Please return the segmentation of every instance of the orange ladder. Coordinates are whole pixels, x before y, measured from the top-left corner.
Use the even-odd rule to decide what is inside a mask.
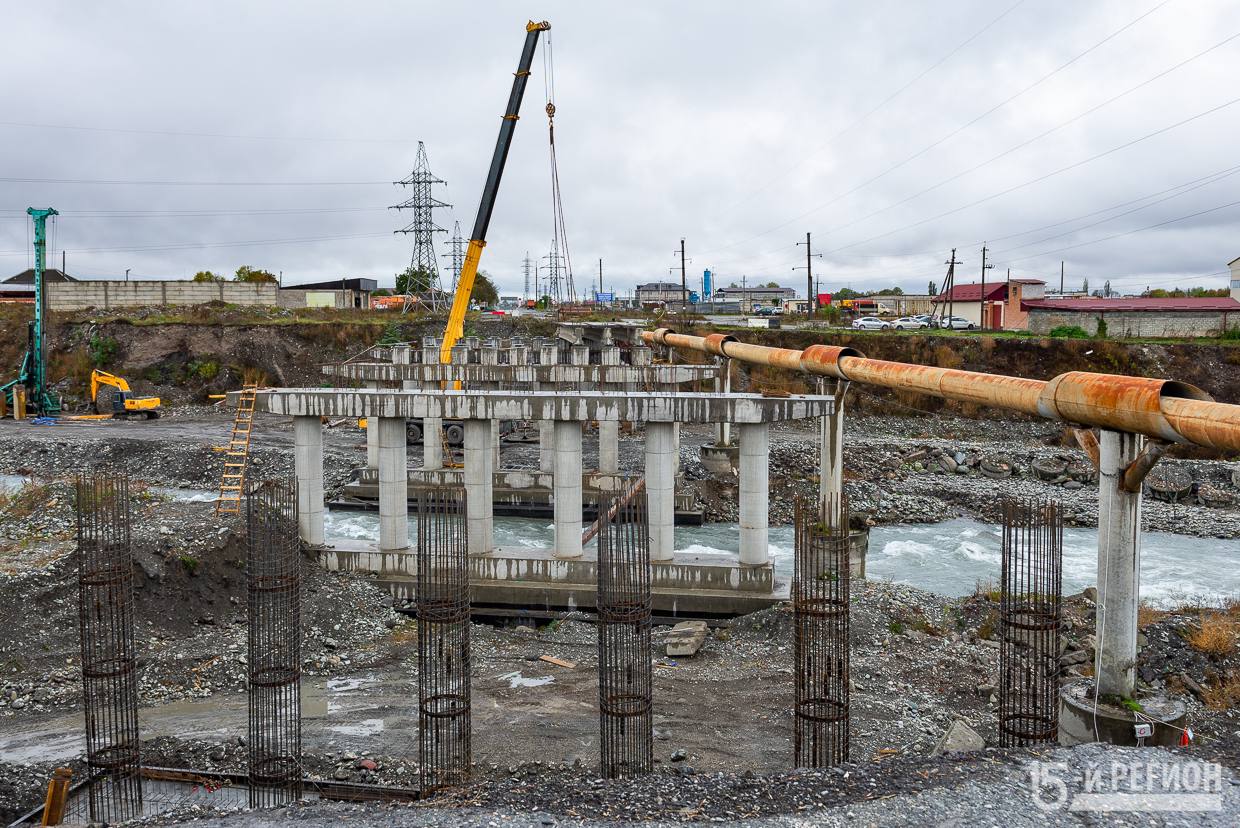
[[[215,514],[240,514],[244,483],[245,469],[247,464],[257,388],[257,384],[245,384],[240,392],[231,437],[227,446]]]

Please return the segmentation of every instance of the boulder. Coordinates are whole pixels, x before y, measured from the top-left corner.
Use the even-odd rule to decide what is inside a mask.
[[[978,751],[986,748],[985,740],[974,730],[961,720],[957,719],[952,722],[931,752],[930,756],[936,756],[948,753],[954,753]]]
[[[693,656],[699,651],[707,637],[709,629],[705,621],[693,620],[677,623],[669,633],[666,645],[666,654],[670,657],[682,657]]]

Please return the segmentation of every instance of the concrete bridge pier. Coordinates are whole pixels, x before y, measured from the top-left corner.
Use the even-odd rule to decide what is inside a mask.
[[[835,401],[832,413],[819,418],[820,444],[819,500],[838,502],[843,493],[843,455],[844,399],[848,384],[843,381],[835,381],[832,395]],[[820,380],[819,394],[827,394],[826,380]]]
[[[443,469],[443,419],[437,417],[433,418],[429,417],[423,419],[423,469],[430,471]]]
[[[598,471],[605,473],[617,473],[619,469],[618,445],[620,422],[616,420],[598,420]],[[616,346],[612,345],[603,347],[600,352],[600,366],[620,366],[620,349]],[[601,383],[600,391],[616,390],[611,383]]]
[[[582,556],[582,477],[583,473],[582,452],[582,425],[580,421],[554,421],[555,450],[553,480],[554,554],[556,558],[578,558]]]
[[[379,537],[379,549],[384,552],[402,550],[408,548],[408,478],[406,436],[406,422],[404,418],[372,418],[378,434],[378,498],[380,526]]]
[[[490,554],[494,545],[493,514],[493,456],[490,444],[490,420],[468,419],[465,423],[465,436],[464,485],[466,496],[467,524],[467,555],[480,556]]]
[[[294,416],[295,462],[295,471],[298,487],[298,516],[299,536],[304,543],[311,546],[322,546],[324,542],[323,445],[322,427],[319,415],[305,416]]]
[[[770,563],[768,542],[769,526],[769,424],[763,423],[739,424],[739,507],[740,529],[739,561],[745,565],[765,565]]]
[[[649,535],[650,559],[654,561],[672,561],[674,556],[674,522],[675,516],[673,455],[673,422],[647,422],[645,432],[645,473]]]
[[[1141,494],[1123,490],[1124,473],[1141,452],[1145,441],[1144,436],[1105,430],[1099,433],[1099,477],[1098,592],[1096,635],[1095,675],[1099,694],[1131,698],[1135,688],[1135,665],[1138,649],[1138,629],[1139,577],[1141,534]]]

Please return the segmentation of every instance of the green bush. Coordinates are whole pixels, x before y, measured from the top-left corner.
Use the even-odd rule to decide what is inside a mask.
[[[1227,341],[1240,341],[1240,327],[1226,329],[1220,336],[1220,339]]]
[[[402,333],[400,325],[395,322],[391,322],[385,327],[382,335],[377,344],[384,345],[398,344],[406,341]]]
[[[92,336],[89,345],[89,349],[93,365],[97,368],[104,368],[110,365],[115,358],[119,349],[119,343],[115,338],[107,337]]]
[[[1062,325],[1052,328],[1049,332],[1050,338],[1089,338],[1090,334],[1081,327],[1073,325]]]
[[[1100,339],[1105,339],[1108,335],[1107,324],[1104,316],[1099,316],[1098,318],[1096,330],[1095,334],[1095,338]]]

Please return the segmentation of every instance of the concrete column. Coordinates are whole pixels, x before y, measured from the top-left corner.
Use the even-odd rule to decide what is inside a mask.
[[[379,459],[378,470],[380,531],[379,536],[379,549],[383,552],[401,550],[408,548],[408,477],[406,445],[405,418],[371,418],[377,430]]]
[[[619,420],[598,420],[598,471],[605,473],[618,473],[618,450]]]
[[[589,364],[590,351],[588,346],[584,345],[576,345],[571,347],[570,356],[570,364],[577,366],[583,366]]]
[[[498,470],[502,468],[500,422],[499,420],[490,420],[491,430],[491,446],[493,455],[492,460],[493,469]]]
[[[672,453],[673,459],[673,474],[679,474],[681,468],[680,463],[680,448],[681,444],[680,437],[680,422],[673,423],[673,449]]]
[[[492,453],[490,443],[490,420],[465,420],[464,483],[467,504],[467,553],[472,556],[489,554],[493,547],[493,480]]]
[[[393,346],[391,356],[392,363],[397,364],[410,364],[412,361],[412,348],[407,344]]]
[[[371,417],[366,419],[367,461],[367,469],[378,469],[379,459],[379,434],[376,418]]]
[[[423,468],[428,471],[443,469],[443,418],[435,418],[424,418],[422,422],[423,432]]]
[[[764,565],[769,563],[768,535],[769,437],[769,427],[767,423],[739,424],[739,501],[740,535],[739,557],[742,564]]]
[[[554,423],[550,421],[539,421],[539,442],[540,472],[553,472],[554,460]]]
[[[834,414],[819,418],[820,442],[819,496],[820,500],[833,500],[837,503],[843,491],[843,456],[844,394],[841,382],[835,394]]]
[[[649,347],[643,345],[631,348],[630,351],[630,364],[639,367],[651,365],[653,361],[653,350]]]
[[[731,383],[730,360],[725,357],[717,357],[718,372],[716,376],[715,387],[716,392],[724,394],[730,394]],[[731,422],[724,421],[718,424],[716,445],[727,446],[731,444]]]
[[[555,558],[577,558],[582,556],[582,424],[578,421],[555,421],[553,426],[555,447],[553,482],[553,497],[555,540]]]
[[[1099,694],[1132,698],[1135,685],[1135,662],[1137,655],[1141,510],[1141,494],[1122,491],[1121,485],[1124,472],[1141,451],[1145,439],[1139,435],[1101,429],[1099,437],[1099,474],[1098,595],[1096,630],[1096,656],[1094,668]]]
[[[647,422],[645,432],[645,473],[649,530],[650,555],[651,561],[671,561],[674,556],[674,529],[675,511],[673,457],[673,423]]]
[[[298,526],[301,540],[310,546],[322,546],[324,541],[323,448],[322,428],[319,416],[294,416],[295,458],[295,470],[298,486]]]

